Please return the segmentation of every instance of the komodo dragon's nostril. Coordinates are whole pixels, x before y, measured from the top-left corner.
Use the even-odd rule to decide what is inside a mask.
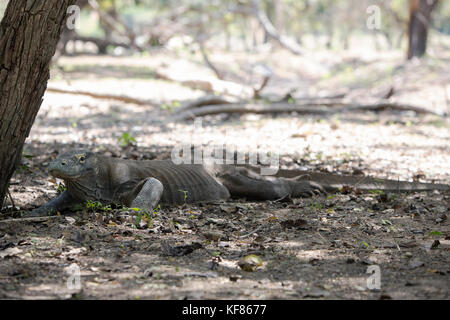
[[[61,162],[61,165],[64,166],[66,165],[66,162]]]

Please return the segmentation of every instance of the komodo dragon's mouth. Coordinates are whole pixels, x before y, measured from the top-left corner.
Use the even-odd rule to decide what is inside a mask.
[[[48,171],[50,172],[50,173],[53,177],[61,179],[67,179],[71,180],[76,179],[81,177],[81,175],[79,174],[70,175],[63,173],[60,170],[54,169]]]

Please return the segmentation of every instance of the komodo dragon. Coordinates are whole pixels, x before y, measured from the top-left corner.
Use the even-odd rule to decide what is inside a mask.
[[[159,203],[169,205],[224,200],[230,197],[244,197],[249,199],[274,200],[286,197],[305,197],[336,190],[345,185],[353,186],[363,190],[408,191],[441,190],[448,191],[450,186],[441,184],[417,183],[351,176],[347,176],[291,170],[279,170],[275,177],[261,176],[255,171],[259,168],[249,166],[184,164],[176,165],[170,160],[153,160],[143,161],[127,160],[102,156],[86,150],[75,150],[61,155],[49,165],[50,175],[64,180],[67,189],[56,198],[39,208],[32,211],[31,215],[38,216],[70,208],[77,204],[90,200],[108,204],[112,203],[149,210],[155,208]]]

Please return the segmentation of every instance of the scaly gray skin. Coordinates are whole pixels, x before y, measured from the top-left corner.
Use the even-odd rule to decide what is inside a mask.
[[[76,204],[84,203],[88,200],[99,201],[106,206],[111,203],[151,210],[159,204],[168,205],[225,200],[231,197],[244,197],[249,199],[274,200],[286,197],[305,197],[336,190],[346,184],[364,190],[409,191],[440,190],[449,191],[450,185],[402,182],[369,178],[305,172],[301,171],[279,170],[276,176],[261,176],[256,172],[259,168],[250,166],[216,165],[195,165],[185,164],[177,165],[169,160],[136,161],[102,156],[86,150],[76,150],[63,154],[50,164],[49,171],[51,175],[64,180],[67,190],[51,201],[30,213],[37,216],[72,208]]]

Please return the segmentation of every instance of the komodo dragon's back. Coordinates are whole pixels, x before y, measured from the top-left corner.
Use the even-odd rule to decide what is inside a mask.
[[[203,165],[179,164],[175,164],[170,160],[149,160],[145,161],[123,160],[118,159],[119,162],[125,163],[128,171],[128,179],[137,180],[149,177],[155,178],[163,184],[164,190],[160,202],[167,205],[190,203],[228,199],[230,195],[227,189],[220,183],[207,171]]]

